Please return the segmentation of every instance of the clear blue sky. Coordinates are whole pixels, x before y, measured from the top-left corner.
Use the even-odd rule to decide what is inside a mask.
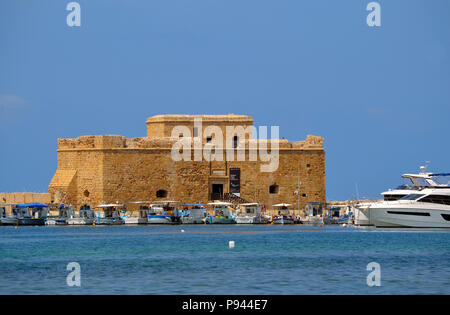
[[[146,136],[145,118],[158,114],[247,114],[253,116],[257,125],[280,125],[280,135],[292,141],[303,140],[308,133],[325,137],[327,199],[354,198],[356,182],[361,196],[377,197],[382,190],[401,184],[401,173],[417,171],[419,166],[429,159],[432,171],[450,171],[449,119],[450,111],[450,0],[411,0],[381,1],[382,17],[380,29],[369,28],[366,23],[368,0],[141,0],[81,0],[81,27],[69,28],[66,23],[68,1],[41,0],[37,1],[1,0],[0,9],[0,191],[46,191],[57,165],[56,147],[58,138],[95,134],[116,134],[132,137]]]

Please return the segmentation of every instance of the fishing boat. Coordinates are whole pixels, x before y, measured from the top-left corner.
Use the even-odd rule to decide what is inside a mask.
[[[124,224],[124,220],[121,218],[119,214],[120,210],[118,210],[124,206],[121,204],[102,204],[95,207],[100,209],[104,212],[100,212],[96,218],[95,223],[99,225],[120,225]]]
[[[177,207],[178,201],[161,201],[163,202],[154,203],[150,205],[149,212],[147,219],[149,224],[177,224],[181,223],[181,218]]]
[[[312,225],[320,225],[324,223],[323,220],[323,207],[322,203],[318,202],[309,202],[305,207],[305,216],[301,217],[301,220],[303,224]]]
[[[7,217],[6,212],[6,207],[2,206],[0,208],[0,225],[2,225],[2,219],[6,218]]]
[[[74,217],[75,213],[75,208],[71,205],[66,205],[62,204],[58,206],[57,207],[58,211],[58,215],[56,216],[47,216],[45,224],[48,225],[66,225],[68,224],[68,220]]]
[[[205,224],[204,220],[207,216],[208,214],[206,208],[201,204],[183,204],[182,207],[183,211],[182,209],[181,222],[184,224]]]
[[[40,203],[26,203],[24,204],[14,204],[10,206],[12,206],[11,215],[1,218],[2,225],[27,226],[25,225],[45,225],[45,221],[47,216],[48,210],[48,206],[44,204]]]
[[[78,214],[75,214],[66,221],[68,225],[91,225],[95,222],[96,218],[95,217],[95,213],[90,207],[88,204],[82,204],[79,209]]]
[[[137,201],[135,202],[130,202],[127,204],[134,206],[139,206],[139,212],[138,216],[134,216],[132,212],[132,211],[126,209],[122,209],[121,214],[121,218],[124,220],[125,224],[148,224],[149,206],[147,206],[151,203],[148,201]]]
[[[203,220],[207,224],[234,224],[235,222],[234,216],[231,214],[228,207],[232,205],[232,203],[226,202],[211,202],[213,203],[208,203],[208,205],[213,207],[213,215],[209,215]]]
[[[261,224],[268,223],[269,221],[268,217],[262,215],[261,208],[260,204],[256,203],[243,203],[239,205],[240,210],[236,210],[238,214],[234,218],[237,224]]]
[[[323,218],[324,225],[325,224],[347,224],[349,223],[349,219],[350,217],[348,213],[348,209],[347,205],[328,205],[329,209],[327,209],[327,213]]]
[[[289,208],[292,204],[280,203],[281,204],[276,204],[272,206],[278,208],[278,214],[274,216],[273,215],[272,222],[275,224],[294,224],[294,219],[290,214]]]

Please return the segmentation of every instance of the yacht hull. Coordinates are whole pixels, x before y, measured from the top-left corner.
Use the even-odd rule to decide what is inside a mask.
[[[450,228],[450,206],[448,206],[448,210],[438,209],[436,205],[423,203],[395,204],[383,203],[379,205],[373,205],[370,209],[370,223],[378,227],[400,227],[423,228]]]

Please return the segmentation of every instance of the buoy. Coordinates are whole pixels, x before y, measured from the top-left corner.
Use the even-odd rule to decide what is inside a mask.
[[[345,227],[348,225],[344,223],[342,226]]]
[[[13,228],[17,229],[19,227],[17,225]]]
[[[229,241],[229,248],[231,249],[235,247],[235,242],[233,241]]]
[[[182,229],[181,232],[184,233],[186,231]]]

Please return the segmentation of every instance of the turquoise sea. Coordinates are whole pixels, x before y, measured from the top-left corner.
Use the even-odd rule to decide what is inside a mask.
[[[220,225],[145,226],[81,226],[10,227],[6,226],[0,227],[0,294],[278,294],[450,294],[450,230],[379,229],[330,226],[325,227],[256,225],[252,226]],[[378,262],[381,268],[381,286],[369,287],[365,281],[369,272],[365,269],[369,262]],[[69,273],[66,269],[69,262],[78,262],[81,268],[81,287],[68,286],[65,279]],[[235,248],[229,249],[229,241],[235,241]]]

